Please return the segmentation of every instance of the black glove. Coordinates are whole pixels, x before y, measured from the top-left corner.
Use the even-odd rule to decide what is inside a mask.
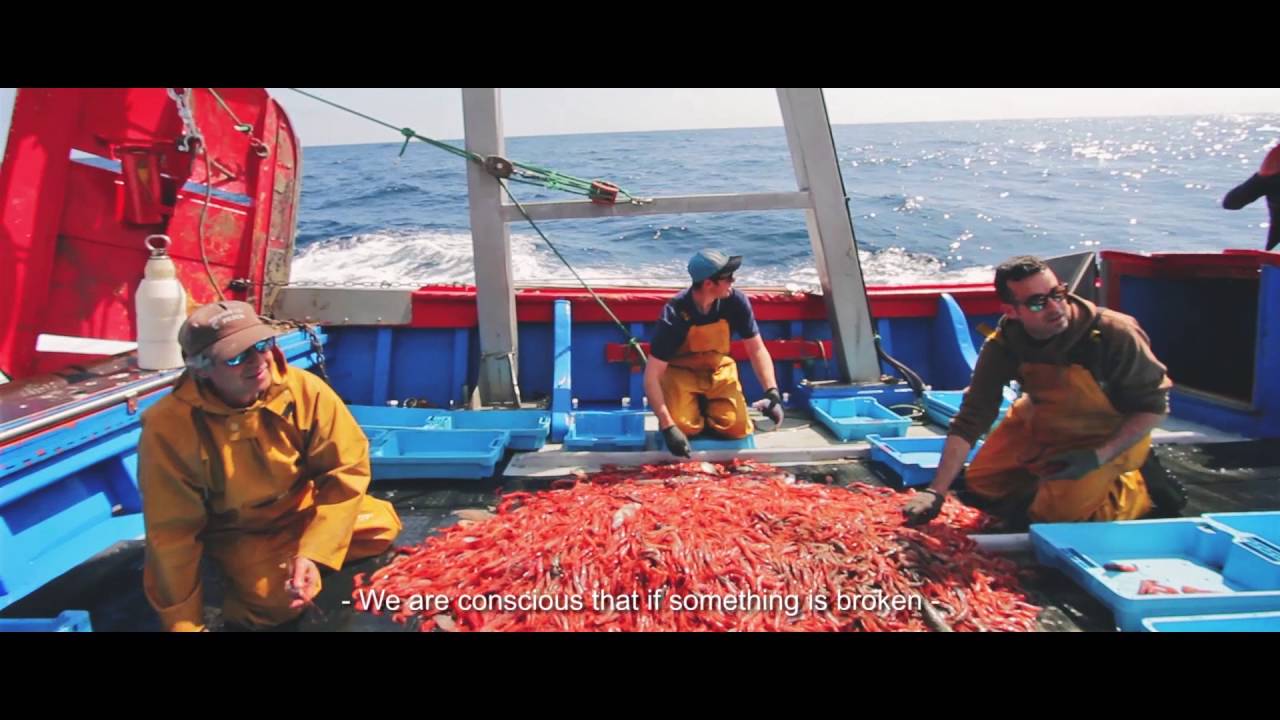
[[[679,427],[674,424],[661,431],[666,445],[671,454],[687,458],[691,458],[691,449],[689,441]]]
[[[765,398],[752,405],[773,421],[775,429],[782,424],[784,417],[784,412],[782,398],[777,388],[769,388],[765,394]]]
[[[1042,481],[1048,481],[1066,479],[1078,479],[1099,468],[1101,464],[1095,450],[1086,448],[1064,452],[1053,456],[1035,468],[1036,473]]]
[[[902,509],[908,525],[914,525],[926,523],[937,517],[943,507],[945,500],[944,494],[938,492],[930,488],[926,488],[908,500]]]

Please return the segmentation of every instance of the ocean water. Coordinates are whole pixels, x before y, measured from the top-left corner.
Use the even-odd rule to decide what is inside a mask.
[[[1197,251],[1263,247],[1268,219],[1264,200],[1235,213],[1221,209],[1221,196],[1255,172],[1267,150],[1280,140],[1280,114],[886,124],[837,126],[833,129],[864,272],[869,284],[900,285],[927,282],[987,282],[993,266],[1013,254],[1056,255],[1084,250]],[[464,160],[422,143],[413,143],[402,158],[399,143],[304,148],[301,211],[292,280],[326,282],[473,283]],[[815,287],[817,277],[802,210],[728,214],[699,214],[543,222],[542,228],[588,282],[613,285],[684,285],[686,258],[705,246],[745,255],[739,285]],[[508,138],[507,157],[585,178],[610,180],[637,196],[796,190],[783,128],[593,134]],[[519,284],[573,282],[572,276],[525,222],[511,224],[514,272]],[[517,183],[512,190],[522,202],[581,198]]]

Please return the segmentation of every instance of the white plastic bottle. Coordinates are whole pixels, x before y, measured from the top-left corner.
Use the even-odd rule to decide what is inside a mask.
[[[167,235],[151,235],[146,240],[146,247],[152,252],[144,271],[144,278],[138,287],[135,299],[137,323],[137,361],[140,369],[161,370],[181,367],[183,363],[178,337],[179,330],[187,316],[186,291],[176,276],[176,269],[167,251],[171,241]]]

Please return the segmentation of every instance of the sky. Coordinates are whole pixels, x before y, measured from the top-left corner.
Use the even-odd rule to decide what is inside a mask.
[[[1152,115],[1280,113],[1280,88],[827,88],[825,93],[832,124]],[[781,126],[781,117],[774,88],[503,88],[501,94],[504,132],[507,137],[537,135],[687,129]],[[300,88],[392,124],[411,127],[420,134],[441,139],[459,139],[463,135],[461,96],[459,88]],[[305,146],[397,141],[399,134],[284,88],[267,89],[284,106]]]

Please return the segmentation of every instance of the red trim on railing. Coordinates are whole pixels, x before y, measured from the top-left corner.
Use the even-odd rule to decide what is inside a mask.
[[[1257,279],[1261,265],[1280,265],[1280,254],[1251,250],[1226,250],[1220,254],[1202,253],[1156,253],[1148,256],[1119,251],[1101,251],[1098,256],[1103,268],[1103,281],[1105,292],[1104,305],[1123,311],[1120,295],[1120,281],[1122,277],[1182,279],[1192,278],[1213,279]]]
[[[797,362],[812,359],[824,360],[832,357],[832,345],[830,340],[815,341],[811,340],[787,340],[765,340],[764,344],[774,362]],[[641,365],[639,357],[627,343],[611,343],[605,345],[605,360],[610,363],[627,362],[635,366]],[[730,356],[737,361],[744,361],[750,359],[743,340],[731,342]],[[650,342],[638,343],[647,356],[650,352]]]
[[[940,285],[905,287],[872,287],[868,289],[872,314],[875,318],[932,317],[936,314],[938,299],[942,292],[950,293],[969,315],[998,314],[1000,302],[989,284],[974,285]],[[426,286],[413,293],[412,323],[413,327],[438,328],[474,327],[477,323],[474,286]],[[583,288],[529,288],[516,291],[516,309],[518,322],[551,323],[554,302],[559,299],[569,299],[574,322],[610,322],[610,318]],[[748,291],[757,322],[823,320],[827,317],[824,301],[820,295],[779,291]],[[678,290],[670,288],[598,288],[597,292],[623,323],[651,323],[660,317],[664,305]]]

